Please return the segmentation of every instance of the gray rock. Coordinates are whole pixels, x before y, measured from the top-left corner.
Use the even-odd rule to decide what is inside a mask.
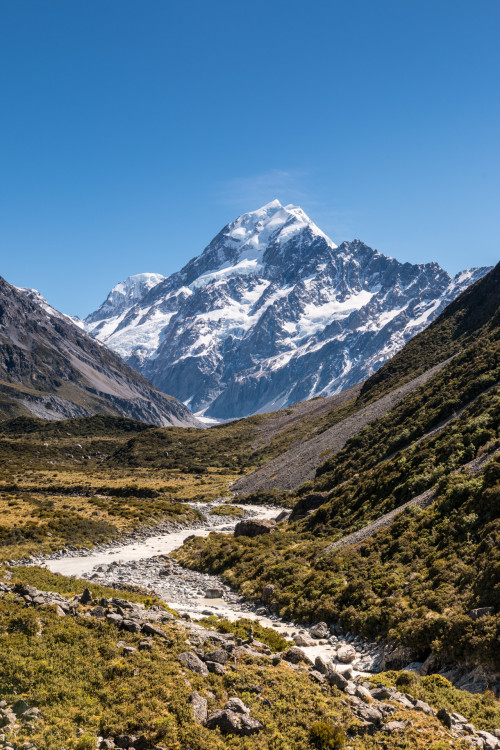
[[[102,618],[106,616],[106,612],[105,608],[99,605],[90,610],[90,613],[93,617]]]
[[[326,678],[330,685],[337,687],[339,690],[344,691],[350,682],[339,672],[332,668],[326,672]]]
[[[469,611],[469,615],[471,619],[476,620],[481,618],[489,614],[494,614],[495,608],[491,606],[487,607],[476,608]]]
[[[222,665],[226,664],[229,658],[228,652],[223,648],[219,648],[204,655],[203,659],[207,662],[209,661],[213,662],[217,662]]]
[[[254,537],[268,533],[273,530],[276,524],[275,520],[261,519],[247,519],[241,521],[236,524],[234,532],[234,537],[243,536]]]
[[[218,662],[210,661],[205,661],[208,671],[212,673],[220,676],[226,674],[226,669],[223,665]]]
[[[106,615],[106,619],[109,623],[114,625],[118,627],[122,625],[121,624],[123,619],[120,615],[113,613],[111,613]]]
[[[309,669],[311,670],[308,670],[310,676],[315,682],[320,683],[320,684],[325,682],[325,675],[314,669]]]
[[[265,727],[261,723],[249,716],[240,714],[229,710],[221,710],[214,713],[208,717],[205,726],[210,729],[219,728],[222,734],[233,734],[241,736],[249,736],[257,733]]]
[[[325,622],[321,622],[310,628],[310,634],[315,638],[320,639],[324,639],[328,638],[330,634],[328,626]]]
[[[123,619],[121,623],[121,628],[129,632],[136,633],[140,632],[141,628],[140,623],[134,620],[128,619]]]
[[[225,706],[225,709],[238,713],[246,715],[250,715],[250,709],[244,703],[241,699],[237,697],[233,697],[228,700]]]
[[[178,655],[178,660],[187,668],[203,676],[207,676],[209,673],[208,668],[204,662],[193,652],[183,652]]]
[[[12,707],[12,712],[18,717],[25,713],[27,711],[32,707],[24,701],[20,699],[20,700],[16,701]]]
[[[353,662],[356,657],[356,651],[352,646],[346,645],[340,647],[337,652],[336,656],[337,660],[344,664],[348,664]]]
[[[300,647],[306,647],[315,645],[313,639],[303,634],[299,633],[293,638],[295,644]]]
[[[194,690],[190,697],[190,702],[192,707],[193,713],[194,718],[197,723],[202,724],[206,721],[208,713],[207,706],[207,700]]]
[[[365,722],[377,726],[381,724],[383,718],[383,714],[381,710],[377,707],[373,706],[369,706],[365,704],[361,703],[356,709],[357,715]]]
[[[319,655],[315,659],[314,665],[317,671],[324,675],[328,674],[328,671],[332,669],[332,665],[331,662],[327,662],[325,658]]]
[[[357,685],[356,688],[355,695],[360,698],[364,700],[367,700],[372,698],[371,694],[369,690],[361,685]]]
[[[420,711],[430,716],[435,716],[435,713],[433,709],[426,702],[418,700],[416,700],[413,705],[414,710]]]
[[[276,587],[272,584],[268,584],[266,585],[265,585],[262,591],[262,596],[261,594],[262,601],[268,604],[272,601],[275,591]]]
[[[148,635],[155,635],[164,638],[166,634],[159,628],[149,623],[143,623],[141,627],[142,632]]]
[[[80,604],[85,605],[89,604],[92,600],[92,594],[90,590],[91,589],[85,588],[83,592],[80,597]]]
[[[223,589],[215,587],[206,590],[205,595],[206,598],[211,599],[222,598],[224,593]]]
[[[452,723],[451,713],[444,708],[440,708],[437,713],[437,717],[441,722],[445,726],[450,729],[451,729],[453,721]]]
[[[112,750],[115,748],[115,744],[113,740],[111,739],[102,739],[100,743],[99,744],[99,750]]]
[[[301,662],[312,664],[311,660],[306,655],[301,649],[296,646],[291,646],[283,655],[283,659],[293,664],[298,664]]]
[[[382,726],[382,731],[390,733],[394,733],[398,732],[405,731],[409,724],[409,721],[392,721],[387,723]]]
[[[488,732],[482,730],[478,730],[477,735],[483,740],[483,744],[484,750],[497,750],[500,746],[500,741],[492,734]]]

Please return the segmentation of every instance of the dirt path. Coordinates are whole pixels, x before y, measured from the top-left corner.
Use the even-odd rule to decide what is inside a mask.
[[[386,395],[308,441],[298,443],[263,467],[237,480],[232,487],[233,491],[239,494],[248,494],[257,490],[267,490],[271,489],[294,490],[306,481],[314,478],[317,467],[329,457],[340,451],[351,437],[372,422],[384,415],[407,395],[422,385],[447,364],[448,359],[409,382]]]

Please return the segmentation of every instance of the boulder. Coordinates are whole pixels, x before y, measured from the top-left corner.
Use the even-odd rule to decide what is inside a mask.
[[[296,646],[291,646],[283,655],[283,659],[293,664],[299,664],[301,661],[312,665],[311,661],[302,650]]]
[[[20,699],[20,700],[16,701],[12,707],[12,712],[18,717],[25,713],[27,711],[31,708],[24,700]]]
[[[204,655],[204,662],[212,661],[210,662],[216,662],[222,665],[226,664],[228,660],[229,656],[228,652],[222,648],[218,648],[211,652]]]
[[[487,615],[495,613],[494,607],[490,606],[486,607],[476,608],[469,611],[469,615],[471,619],[476,620],[481,618]]]
[[[324,622],[321,622],[310,628],[310,634],[315,638],[320,639],[324,639],[328,638],[330,634],[328,625]]]
[[[269,533],[273,530],[276,524],[275,520],[255,519],[247,519],[241,521],[236,524],[234,532],[235,537],[241,536],[254,537]]]
[[[250,715],[250,709],[244,703],[241,699],[237,697],[233,697],[228,700],[225,706],[225,709],[228,710],[245,715]]]
[[[417,710],[434,717],[435,713],[434,710],[430,707],[428,703],[420,700],[416,700],[413,705],[414,710]],[[466,720],[463,722],[465,723],[468,721]],[[453,714],[452,717],[453,719]]]
[[[121,623],[121,628],[129,632],[136,633],[140,632],[141,628],[140,623],[134,620],[130,619],[123,619]]]
[[[320,683],[320,684],[325,682],[325,675],[314,669],[309,669],[308,671],[310,676],[315,682]]]
[[[234,711],[224,709],[215,712],[209,716],[205,724],[206,728],[213,729],[219,728],[222,734],[229,734],[243,736],[249,736],[257,733],[264,728],[263,724],[249,716],[234,712]]]
[[[290,511],[284,510],[279,513],[279,514],[275,519],[277,523],[287,520],[288,520],[291,514]]]
[[[212,587],[214,588],[210,588],[205,591],[205,597],[209,599],[211,599],[222,598],[224,593],[223,589],[218,587]]]
[[[193,713],[193,717],[197,723],[202,724],[206,721],[208,713],[207,706],[207,700],[194,690],[190,697],[190,701]]]
[[[296,645],[300,647],[309,647],[314,645],[314,641],[306,635],[298,633],[293,639],[295,644]]]
[[[451,729],[453,721],[451,715],[451,713],[444,708],[441,708],[437,713],[437,717],[445,727]]]
[[[327,661],[323,656],[317,655],[315,659],[314,665],[316,670],[325,676],[332,668],[332,663]]]
[[[165,637],[165,633],[159,628],[147,622],[142,624],[141,629],[144,634],[149,635],[156,635],[161,637]]]
[[[206,665],[209,671],[214,674],[221,676],[226,673],[226,668],[221,664],[217,662],[211,661],[205,661]]]
[[[178,659],[184,666],[192,671],[204,676],[208,676],[209,671],[206,665],[195,653],[191,652],[183,652],[178,655]]]
[[[337,652],[336,657],[338,661],[344,664],[348,664],[353,662],[356,657],[356,652],[353,647],[348,645],[344,645],[339,648]]]
[[[382,723],[383,716],[382,712],[377,707],[364,704],[361,703],[357,708],[356,711],[361,720],[367,723],[373,725],[378,726]]]
[[[337,687],[340,691],[345,691],[350,682],[340,673],[335,670],[336,669],[330,668],[326,674],[326,678],[330,685]]]
[[[483,740],[483,746],[484,750],[497,750],[500,746],[500,741],[492,734],[486,731],[481,730],[477,730],[476,734]]]
[[[83,592],[80,597],[80,604],[85,605],[89,604],[92,600],[92,594],[90,590],[91,589],[85,588]]]
[[[409,721],[393,721],[383,724],[382,731],[390,733],[394,733],[398,732],[405,731],[409,724]]]

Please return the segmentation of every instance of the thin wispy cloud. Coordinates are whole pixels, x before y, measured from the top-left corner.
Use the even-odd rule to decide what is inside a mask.
[[[274,169],[262,173],[234,178],[219,184],[215,191],[215,200],[220,204],[235,207],[245,206],[244,210],[251,210],[276,198],[282,202],[289,203],[307,200],[308,195],[303,185],[307,176],[306,172],[278,170]]]
[[[291,203],[300,205],[317,225],[337,243],[356,236],[356,212],[334,208],[325,199],[320,197],[313,186],[314,176],[306,170],[285,170],[273,169],[265,172],[231,179],[217,185],[212,196],[217,204],[225,206],[236,214],[253,210],[277,198],[284,206]]]

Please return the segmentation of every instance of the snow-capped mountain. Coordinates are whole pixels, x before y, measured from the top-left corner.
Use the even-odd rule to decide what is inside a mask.
[[[86,329],[115,350],[163,391],[174,394],[195,412],[216,419],[228,419],[281,408],[298,401],[333,394],[365,379],[436,317],[447,304],[490,269],[482,268],[465,271],[452,278],[436,263],[417,265],[397,262],[357,240],[336,246],[298,207],[274,201],[227,224],[199,256],[190,261],[181,271],[167,278],[154,274],[141,274],[116,285],[102,306],[84,321]]]

